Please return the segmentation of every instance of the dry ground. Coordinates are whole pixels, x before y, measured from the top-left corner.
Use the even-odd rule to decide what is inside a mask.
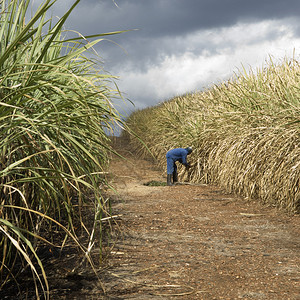
[[[111,281],[107,283],[107,294],[113,299],[300,299],[300,223],[299,216],[292,216],[269,207],[265,207],[256,202],[250,202],[226,193],[216,186],[194,185],[160,186],[152,187],[143,185],[152,180],[165,181],[163,174],[151,161],[138,159],[121,145],[120,150],[127,160],[116,158],[112,160],[110,170],[114,175],[113,180],[118,193],[114,198],[113,213],[122,215],[120,224],[122,234],[117,241],[108,264]]]
[[[250,202],[226,193],[216,186],[197,185],[155,186],[151,187],[143,185],[151,180],[165,181],[165,175],[152,162],[135,157],[119,140],[116,149],[128,159],[113,157],[110,166],[111,179],[117,190],[117,194],[111,192],[113,215],[121,215],[114,226],[110,240],[111,251],[98,273],[102,283],[97,280],[88,264],[82,264],[75,273],[70,271],[81,262],[81,254],[71,247],[65,247],[63,253],[57,254],[46,249],[43,261],[46,265],[51,292],[51,299],[111,299],[258,299],[291,300],[300,299],[300,215],[290,215],[272,208],[265,207],[257,202]],[[36,299],[32,289],[24,274],[19,293],[14,286],[0,294],[0,299]],[[106,293],[101,292],[104,286]]]

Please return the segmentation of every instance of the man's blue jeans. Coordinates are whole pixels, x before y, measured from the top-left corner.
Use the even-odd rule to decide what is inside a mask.
[[[175,161],[171,158],[167,158],[167,174],[173,174],[175,171],[177,174],[177,167]]]

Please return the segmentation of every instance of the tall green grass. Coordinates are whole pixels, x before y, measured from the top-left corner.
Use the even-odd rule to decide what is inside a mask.
[[[110,101],[118,93],[111,88],[110,83],[114,78],[102,71],[100,62],[86,53],[102,40],[102,35],[94,36],[90,42],[89,37],[68,39],[62,28],[70,13],[80,1],[75,1],[72,7],[56,22],[52,19],[47,19],[47,13],[56,0],[45,0],[35,13],[29,18],[30,0],[1,0],[0,5],[0,148],[0,274],[1,278],[0,289],[3,289],[8,281],[17,280],[21,270],[30,267],[37,286],[42,286],[46,299],[49,295],[49,290],[46,273],[37,252],[38,246],[42,243],[63,247],[68,239],[72,239],[85,254],[92,265],[89,254],[95,238],[94,231],[90,232],[84,224],[82,216],[82,206],[87,202],[94,207],[95,219],[93,231],[96,227],[101,231],[101,215],[108,213],[107,202],[102,197],[102,189],[107,185],[103,174],[107,165],[110,142],[105,132],[110,129],[112,123],[121,122],[119,114],[112,106]],[[74,226],[81,226],[87,237],[85,242],[79,242]],[[59,228],[66,234],[58,243],[54,233]]]
[[[134,112],[127,120],[128,126],[140,136],[165,170],[165,154],[170,148],[192,146],[194,150],[190,158],[194,166],[188,174],[182,170],[182,179],[194,182],[216,183],[224,187],[229,192],[235,193],[251,199],[259,199],[263,202],[293,212],[300,212],[300,66],[298,61],[285,59],[276,64],[270,59],[266,66],[255,71],[246,72],[242,70],[231,79],[204,91],[176,97],[157,106]],[[139,141],[131,137],[131,142],[134,148],[142,154],[147,156],[147,151]]]

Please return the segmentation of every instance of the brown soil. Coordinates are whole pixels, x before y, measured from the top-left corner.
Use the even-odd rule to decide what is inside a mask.
[[[116,214],[121,214],[121,237],[116,243],[109,261],[109,274],[115,278],[107,287],[107,294],[118,299],[288,299],[300,299],[300,216],[292,216],[254,201],[250,202],[225,192],[216,186],[195,185],[157,186],[153,187],[143,185],[151,180],[165,181],[165,176],[152,162],[140,159],[130,153],[124,145],[118,148],[127,160],[116,158],[112,160],[110,169],[114,176],[114,181],[118,194],[115,198],[113,209]]]
[[[127,160],[115,156],[111,162],[110,169],[112,181],[116,188],[118,194],[111,192],[113,214],[117,216],[110,240],[110,253],[98,271],[101,282],[97,280],[88,264],[82,264],[75,273],[69,271],[81,261],[79,254],[72,248],[64,249],[63,260],[59,259],[52,253],[47,267],[52,299],[241,299],[300,299],[300,215],[291,215],[273,208],[263,206],[258,202],[251,202],[227,193],[215,186],[181,184],[174,186],[149,186],[143,185],[152,180],[165,182],[165,174],[150,161],[139,159],[128,150],[124,144],[117,144],[117,149]],[[21,285],[20,299],[36,299],[27,292],[25,297]],[[19,299],[10,297],[9,291],[6,297],[1,295],[0,299]]]

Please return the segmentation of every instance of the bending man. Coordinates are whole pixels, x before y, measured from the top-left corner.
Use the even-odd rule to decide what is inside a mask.
[[[189,164],[187,162],[187,155],[189,155],[192,151],[192,147],[187,147],[189,148],[176,148],[168,151],[166,155],[167,161],[167,185],[171,187],[174,183],[178,181],[178,176],[176,163],[177,161],[184,165],[187,168],[189,168]],[[173,178],[173,184],[172,181],[172,176]]]

